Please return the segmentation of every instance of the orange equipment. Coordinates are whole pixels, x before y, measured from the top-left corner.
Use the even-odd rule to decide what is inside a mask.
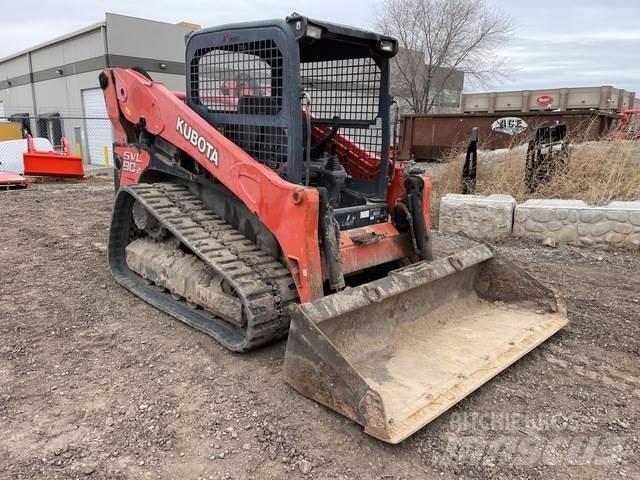
[[[616,128],[616,136],[620,138],[624,138],[636,140],[640,140],[640,109],[627,109],[622,112],[622,116],[618,120]]]
[[[24,164],[24,173],[28,176],[47,176],[73,178],[83,178],[85,174],[81,157],[72,154],[67,139],[62,137],[62,148],[61,152],[39,151],[35,149],[33,138],[28,136],[27,141],[28,151],[23,154]]]
[[[186,48],[186,94],[178,96],[141,69],[107,68],[98,77],[114,132],[115,198],[108,247],[109,268],[117,282],[152,305],[211,336],[232,351],[246,351],[288,336],[284,365],[284,379],[299,392],[360,423],[368,434],[395,444],[422,427],[560,329],[568,321],[562,303],[553,292],[484,244],[433,259],[430,220],[431,180],[419,167],[391,156],[390,69],[398,44],[392,37],[295,15],[283,20],[253,22],[199,30],[188,37]]]

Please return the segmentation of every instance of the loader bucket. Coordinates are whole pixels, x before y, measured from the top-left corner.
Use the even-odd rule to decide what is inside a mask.
[[[486,245],[477,246],[432,262],[421,262],[390,273],[387,277],[304,304],[292,306],[292,316],[285,360],[285,380],[301,393],[363,425],[365,432],[386,442],[398,443],[431,421],[552,335],[567,323],[566,309],[555,293]]]

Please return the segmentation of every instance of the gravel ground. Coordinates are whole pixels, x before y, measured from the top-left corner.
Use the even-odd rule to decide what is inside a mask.
[[[427,479],[432,478],[640,478],[638,428],[640,423],[639,332],[640,304],[640,259],[637,253],[607,252],[566,247],[551,249],[527,243],[509,241],[498,248],[545,282],[564,291],[571,323],[564,330],[402,444],[392,447],[363,434],[357,425],[295,393],[281,378],[285,342],[247,354],[231,354],[210,339],[153,308],[113,283],[106,266],[106,237],[113,194],[110,182],[95,178],[88,182],[38,184],[25,191],[0,192],[0,479],[90,479],[347,478]]]

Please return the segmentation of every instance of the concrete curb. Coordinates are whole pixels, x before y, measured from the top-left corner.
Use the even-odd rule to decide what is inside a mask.
[[[479,240],[493,240],[510,236],[534,239],[551,246],[561,243],[590,246],[604,246],[617,248],[640,249],[640,201],[623,202],[615,201],[603,206],[593,206],[579,200],[535,199],[518,204],[509,195],[492,195],[488,196],[448,194],[442,198],[440,210],[440,231],[452,233],[460,233]]]
[[[103,176],[107,176],[112,177],[114,173],[113,167],[105,167],[89,166],[85,165],[85,177]]]

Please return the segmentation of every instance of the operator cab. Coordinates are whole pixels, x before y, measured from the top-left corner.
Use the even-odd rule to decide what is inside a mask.
[[[235,24],[197,31],[189,36],[187,44],[187,102],[192,108],[256,160],[272,169],[289,182],[321,188],[342,230],[388,221],[388,206],[384,203],[389,175],[390,126],[389,59],[397,53],[396,39],[360,29],[313,20],[295,13],[285,19]]]

